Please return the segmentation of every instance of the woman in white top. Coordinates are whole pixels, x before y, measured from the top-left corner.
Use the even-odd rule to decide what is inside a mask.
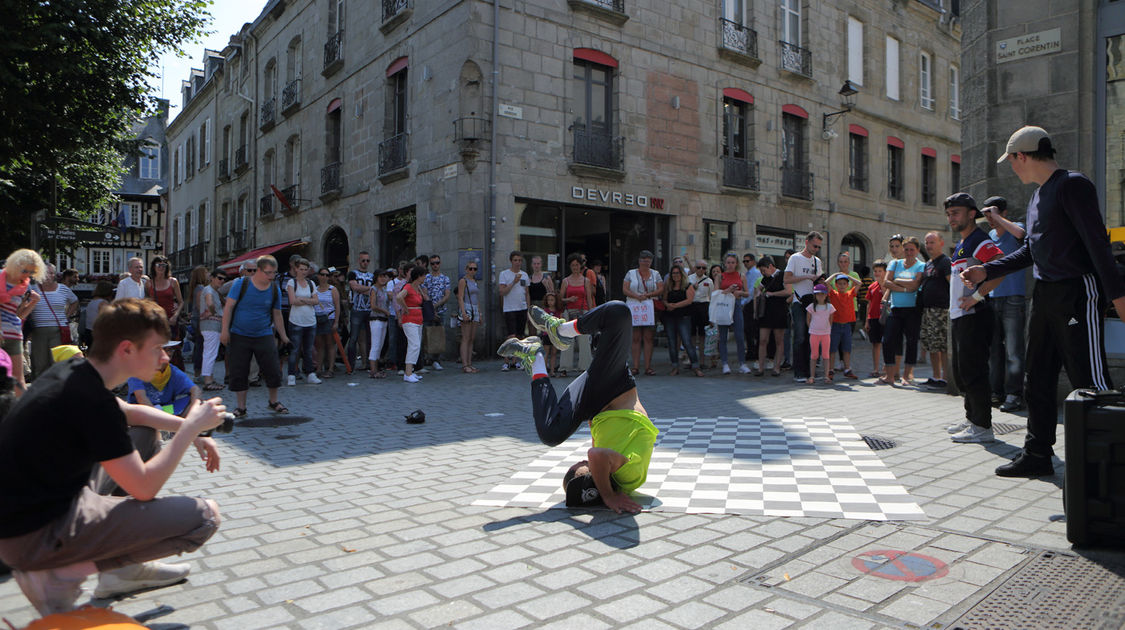
[[[223,385],[213,380],[213,370],[219,349],[222,326],[223,304],[218,290],[227,279],[226,273],[219,269],[209,272],[209,284],[200,287],[198,294],[198,305],[199,333],[202,339],[201,372],[204,382],[203,391],[217,391],[223,389]]]
[[[316,272],[318,304],[315,308],[316,323],[315,354],[317,358],[318,370],[319,375],[324,378],[333,378],[337,347],[334,334],[340,308],[340,295],[338,289],[330,283],[332,274],[329,268],[321,268]]]
[[[623,291],[627,298],[626,302],[632,309],[639,308],[647,302],[646,309],[651,309],[651,325],[634,325],[632,336],[632,372],[635,376],[639,373],[640,357],[643,341],[645,375],[655,375],[651,365],[653,350],[655,326],[655,311],[651,301],[663,294],[664,284],[659,272],[651,268],[654,254],[647,250],[642,250],[639,256],[637,268],[631,270],[626,274],[623,284]]]
[[[314,284],[308,277],[311,264],[307,259],[302,258],[295,262],[295,276],[287,282],[285,288],[288,294],[290,309],[289,334],[293,347],[290,351],[288,362],[288,386],[295,386],[298,357],[303,361],[303,372],[308,383],[315,384],[322,383],[315,371],[314,347],[316,330],[316,320],[315,309],[319,301]]]

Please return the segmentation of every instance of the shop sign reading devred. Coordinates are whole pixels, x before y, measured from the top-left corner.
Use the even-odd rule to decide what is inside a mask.
[[[625,193],[618,191],[609,191],[592,188],[586,188],[578,186],[572,186],[572,198],[590,201],[645,208],[662,209],[665,201],[661,198],[651,198],[645,195],[640,195],[632,193]]]

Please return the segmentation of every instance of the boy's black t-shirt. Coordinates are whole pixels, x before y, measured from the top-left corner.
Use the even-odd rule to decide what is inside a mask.
[[[0,423],[0,538],[14,537],[34,531],[67,513],[72,502],[87,483],[94,465],[129,454],[134,448],[127,431],[126,418],[115,396],[106,387],[99,373],[85,359],[75,358],[54,365],[36,380]]]

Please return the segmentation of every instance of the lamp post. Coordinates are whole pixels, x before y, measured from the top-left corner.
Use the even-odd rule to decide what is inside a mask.
[[[852,84],[850,80],[846,80],[838,94],[844,98],[844,109],[837,111],[823,114],[822,131],[824,134],[828,134],[831,126],[838,117],[851,111],[855,105],[855,96],[859,90]]]

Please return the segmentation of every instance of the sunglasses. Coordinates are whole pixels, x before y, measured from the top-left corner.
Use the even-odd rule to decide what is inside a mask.
[[[327,272],[319,272],[318,275],[321,276],[330,276],[331,274]]]
[[[244,269],[244,273],[256,273],[258,269],[254,268],[246,268],[248,269]]]
[[[433,265],[440,265],[441,263],[441,261],[430,261],[430,264]]]
[[[476,271],[478,268],[474,266],[472,267],[466,267],[466,270],[471,271]]]
[[[153,264],[156,267],[167,267],[168,265],[167,263],[163,262],[158,262]]]

